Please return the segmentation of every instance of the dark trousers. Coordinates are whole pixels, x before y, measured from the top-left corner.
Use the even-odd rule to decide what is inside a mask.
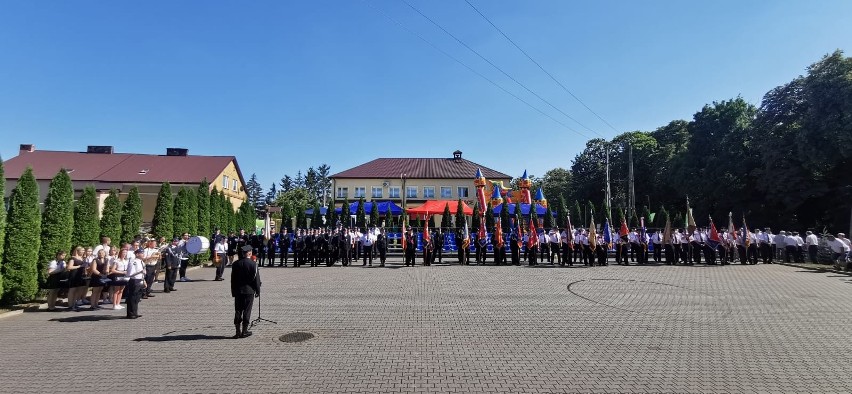
[[[671,265],[676,264],[674,249],[671,244],[666,244],[665,246],[664,244],[665,256],[665,260],[667,265]]]
[[[796,257],[797,247],[794,245],[790,246],[786,246],[785,249],[785,262],[789,264],[792,258],[796,263],[797,261]]]
[[[145,265],[145,284],[146,284],[144,293],[147,295],[151,294],[153,285],[155,280],[157,265]]]
[[[142,293],[144,290],[144,280],[136,279],[129,280],[125,290],[126,300],[126,309],[128,317],[137,316],[138,314],[138,306]]]
[[[808,250],[809,261],[814,264],[818,263],[817,262],[818,250],[818,246],[816,245],[809,245],[807,246]]]
[[[179,272],[180,270],[180,278],[184,278],[186,276],[186,272],[188,265],[188,259],[186,260],[181,260],[180,267]]]
[[[561,256],[559,252],[560,252],[559,245],[558,243],[550,243],[549,246],[549,256],[548,260],[551,264],[555,261],[561,264]]]
[[[386,261],[386,249],[384,248],[379,248],[378,254],[379,252],[379,257],[381,265],[384,265]]]
[[[289,258],[289,250],[286,248],[282,248],[282,250],[280,258],[280,265],[285,266],[286,266]]]
[[[407,248],[405,252],[405,265],[409,265],[409,264],[413,266],[415,265],[415,250],[412,249],[414,248]]]
[[[177,268],[171,268],[167,266],[165,270],[164,286],[164,290],[168,291],[174,288],[177,277]],[[223,261],[222,265],[226,264]]]
[[[654,251],[653,252],[654,260],[656,263],[660,263],[662,259],[662,254],[663,246],[660,244],[655,244],[657,243],[653,244]]]
[[[742,264],[746,264],[747,262],[747,251],[744,245],[737,245],[737,249],[739,257],[740,263]]]
[[[691,242],[690,245],[692,256],[691,255],[692,261],[693,262],[699,264],[701,263],[702,246],[700,243],[696,242]]]
[[[254,294],[240,294],[234,297],[235,305],[234,325],[244,324],[242,325],[247,327],[251,319],[251,315],[254,297]]]
[[[582,256],[583,264],[589,266],[594,264],[592,251],[590,245],[583,245],[582,248]]]
[[[362,246],[363,250],[362,254],[363,258],[363,264],[366,265],[369,259],[369,264],[372,265],[373,254],[372,251],[372,245],[364,245]]]
[[[638,243],[630,243],[630,260],[633,261],[639,260],[640,264],[642,262],[641,257],[641,245]]]
[[[758,263],[758,250],[757,245],[753,243],[749,245],[747,252],[747,257],[749,264],[750,264],[754,265]]]
[[[715,264],[716,261],[715,250],[708,245],[706,244],[702,246],[702,248],[705,260],[707,264]]]
[[[607,260],[608,252],[606,247],[604,246],[598,246],[596,251],[597,255],[598,263],[599,266],[607,265]]]
[[[511,254],[511,263],[514,265],[519,265],[520,263],[520,249],[516,246],[512,247],[510,244]]]
[[[773,259],[774,251],[773,251],[771,246],[767,243],[761,243],[760,246],[760,251],[762,259],[763,264],[773,263]]]
[[[216,278],[222,278],[227,263],[226,262],[226,254],[219,254],[220,262],[219,266],[216,267]]]

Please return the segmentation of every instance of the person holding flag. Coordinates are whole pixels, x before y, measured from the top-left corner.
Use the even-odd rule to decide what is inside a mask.
[[[600,245],[598,253],[598,259],[599,265],[606,265],[607,255],[608,250],[612,247],[613,238],[612,236],[613,234],[609,222],[608,218],[605,218],[602,237],[602,245]]]
[[[491,241],[493,250],[495,265],[501,265],[505,263],[505,252],[503,236],[501,220],[498,216],[495,225],[495,229]]]
[[[716,263],[716,251],[719,246],[722,242],[721,238],[717,230],[713,221],[712,217],[709,217],[710,225],[710,231],[705,245],[707,252],[705,255],[708,264],[715,265]]]
[[[509,239],[511,253],[512,265],[520,265],[520,250],[522,246],[522,230],[520,220],[520,218],[516,218],[517,226],[513,225],[511,228],[510,241]]]
[[[485,227],[485,222],[483,219],[477,232],[476,245],[476,260],[478,265],[486,264],[487,240],[487,235]]]
[[[429,220],[428,212],[424,221],[425,224],[422,233],[423,255],[423,266],[430,266],[432,257],[433,251],[434,246],[432,242],[432,238],[428,228]]]
[[[570,214],[566,216],[567,222],[567,228],[562,232],[561,237],[561,247],[562,257],[560,261],[560,265],[564,266],[567,262],[569,266],[573,266],[573,246],[574,236],[573,231],[570,220]]]
[[[539,239],[535,224],[532,216],[531,215],[530,226],[530,230],[527,247],[528,249],[528,260],[530,266],[537,265],[537,259],[538,243]]]
[[[584,250],[584,263],[589,266],[594,266],[594,260],[595,252],[597,248],[597,239],[596,226],[594,222],[594,218],[591,216],[589,229],[585,239],[586,242]]]
[[[666,214],[666,222],[665,227],[663,231],[662,240],[663,247],[665,251],[665,255],[666,265],[676,265],[675,252],[675,248],[670,218]]]
[[[469,263],[470,234],[469,233],[467,222],[465,221],[464,227],[460,237],[456,238],[459,239],[461,244],[458,248],[458,253],[459,263],[464,265],[468,265]]]
[[[638,258],[639,262],[637,263],[640,265],[648,265],[648,250],[649,238],[645,224],[644,217],[640,217],[640,228],[637,237],[639,243]]]
[[[629,265],[628,258],[628,245],[630,244],[629,240],[630,232],[626,220],[622,214],[622,219],[619,231],[619,238],[616,242],[616,260],[617,264],[622,265]]]

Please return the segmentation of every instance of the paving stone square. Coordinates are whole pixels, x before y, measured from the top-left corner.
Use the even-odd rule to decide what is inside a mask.
[[[0,320],[0,391],[12,393],[45,392],[106,392],[391,393],[395,392],[508,393],[609,393],[852,392],[852,277],[777,265],[581,267],[473,266],[441,265],[410,268],[395,260],[387,267],[260,268],[263,284],[260,302],[262,317],[279,322],[258,324],[252,337],[233,340],[233,306],[228,282],[214,282],[212,267],[191,271],[194,283],[179,283],[177,293],[159,293],[140,304],[141,319],[123,320],[125,311],[69,312],[29,312]],[[310,332],[314,337],[300,342],[280,342],[279,337],[292,332]]]

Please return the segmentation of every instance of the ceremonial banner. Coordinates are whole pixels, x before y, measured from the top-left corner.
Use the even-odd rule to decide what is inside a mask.
[[[708,245],[714,249],[721,243],[721,239],[718,233],[714,223],[711,216],[710,221],[710,233],[708,239]]]
[[[589,244],[592,249],[595,249],[597,245],[597,241],[596,237],[597,237],[594,219],[592,216],[591,221],[589,228],[589,232],[588,236],[589,240]]]
[[[608,249],[611,247],[612,239],[612,233],[610,228],[609,221],[608,219],[605,219],[605,223],[603,229],[603,239],[606,244]]]

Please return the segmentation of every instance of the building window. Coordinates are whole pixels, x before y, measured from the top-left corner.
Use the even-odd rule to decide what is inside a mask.
[[[347,198],[348,196],[348,187],[338,187],[336,193],[336,197],[339,198]]]
[[[365,187],[355,187],[354,192],[355,193],[354,196],[356,198],[361,198],[366,196]]]
[[[232,190],[236,192],[238,189],[237,185],[238,185],[237,181],[238,180],[234,179],[232,181]]]
[[[389,198],[396,198],[396,199],[400,198],[400,188],[398,187],[389,187]]]
[[[371,189],[371,198],[382,198],[383,193],[383,189],[382,187],[378,187],[374,186]]]
[[[443,199],[448,199],[452,198],[451,191],[451,187],[441,187],[441,196],[439,196]]]
[[[406,189],[406,198],[417,198],[417,187],[415,186],[407,186]]]
[[[435,187],[433,186],[424,186],[423,189],[423,194],[424,198],[428,198],[433,199],[435,196]]]
[[[468,192],[469,188],[467,187],[458,187],[457,192],[458,190],[458,198],[468,198],[469,196]]]
[[[223,175],[223,179],[222,186],[224,190],[227,190],[229,186],[229,178],[227,175]]]

